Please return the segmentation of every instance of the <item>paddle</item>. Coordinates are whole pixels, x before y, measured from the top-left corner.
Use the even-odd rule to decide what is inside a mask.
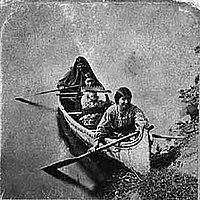
[[[49,90],[41,92],[34,94],[34,96],[48,93],[59,91],[64,90],[62,89],[55,89],[53,90]],[[79,87],[81,86],[79,85],[76,85],[72,86],[64,87],[64,89],[72,88]]]
[[[44,106],[34,102],[32,102],[29,100],[25,99],[21,97],[15,97],[15,100],[20,101],[24,103],[28,103],[28,104],[40,107],[46,107]],[[26,96],[27,97],[31,97],[44,94],[58,91],[61,91],[61,89],[55,89],[51,90],[47,90],[42,92],[36,93],[32,95]],[[71,88],[77,87],[80,85],[75,85],[73,86],[65,87],[66,89]]]
[[[25,97],[30,97],[44,94],[49,93],[50,93],[63,90],[63,89],[54,89],[52,90],[48,90],[37,93],[27,96]],[[72,88],[78,87],[80,85],[73,85],[75,86],[64,87],[64,89]],[[20,97],[15,97],[16,100],[23,99]]]
[[[39,169],[46,171],[48,171],[53,168],[55,169],[60,168],[64,166],[66,166],[76,162],[80,160],[81,159],[94,154],[98,152],[108,148],[122,141],[130,138],[139,133],[137,132],[133,132],[135,133],[132,133],[128,135],[118,139],[105,145],[100,147],[95,150],[97,151],[92,152],[88,152],[79,156],[72,158],[65,159],[60,161],[58,161],[49,165],[45,166]]]
[[[112,91],[110,90],[97,90],[90,88],[92,89],[85,89],[81,91],[84,92],[91,92],[104,93],[112,93]]]
[[[161,135],[153,133],[152,136],[152,137],[157,138],[170,139],[168,140],[175,139],[183,139],[187,137],[182,136],[173,136],[165,135]]]
[[[57,112],[57,109],[48,107],[44,105],[38,103],[32,102],[28,100],[24,99],[20,97],[16,97],[18,98],[15,98],[15,100],[20,101],[24,103],[30,104],[30,105],[38,107],[38,108],[47,110],[53,112]]]

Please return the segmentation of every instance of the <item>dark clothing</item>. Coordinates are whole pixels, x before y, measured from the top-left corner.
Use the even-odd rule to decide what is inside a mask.
[[[75,62],[73,67],[71,67],[69,71],[65,74],[64,78],[60,79],[57,85],[57,87],[61,87],[62,86],[67,87],[76,85],[80,85],[83,87],[85,87],[85,81],[87,77],[84,75],[89,74],[90,78],[93,78],[94,80],[94,86],[96,86],[103,87],[101,83],[98,80],[92,70],[89,64],[85,58],[83,57],[78,57]],[[81,67],[78,66],[81,65]]]
[[[61,99],[61,102],[67,111],[73,111],[77,110],[77,111],[81,109],[81,87],[85,87],[85,81],[87,77],[85,76],[87,75],[92,78],[94,79],[94,86],[101,87],[103,88],[103,86],[98,80],[92,70],[89,64],[85,58],[83,57],[78,57],[75,62],[73,67],[71,67],[69,71],[65,74],[64,78],[60,79],[57,84],[57,87],[61,89],[60,93],[62,94],[72,92],[77,92],[77,98],[75,98]],[[76,86],[78,87],[73,87],[70,86]],[[71,87],[70,89],[67,87]],[[108,95],[107,98],[108,100]]]

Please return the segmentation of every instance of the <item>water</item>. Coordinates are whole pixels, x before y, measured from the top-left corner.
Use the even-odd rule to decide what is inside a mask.
[[[12,101],[13,107],[9,104],[3,107],[3,123],[7,125],[3,131],[2,164],[2,191],[4,194],[4,198],[21,198],[19,199],[28,198],[38,199],[47,198],[82,198],[95,197],[96,191],[101,183],[107,178],[111,170],[108,166],[109,165],[113,167],[109,162],[101,167],[98,166],[87,157],[78,163],[72,164],[71,166],[63,167],[60,172],[58,171],[46,173],[40,170],[40,168],[53,162],[56,161],[85,153],[87,149],[85,147],[66,127],[64,119],[58,114],[56,109],[50,109],[45,107],[33,105],[26,103]],[[45,98],[45,103],[48,103],[47,98],[51,102],[51,98],[45,96],[37,97],[37,99]],[[63,142],[63,137],[65,137],[65,142]],[[10,116],[9,114],[13,112]]]
[[[82,164],[76,163],[61,170],[67,174],[65,175],[55,177],[42,171],[41,172],[40,168],[55,161],[72,156],[69,149],[60,137],[57,114],[57,96],[53,93],[36,96],[33,95],[37,92],[55,89],[57,80],[62,77],[66,71],[65,67],[61,71],[57,61],[49,59],[49,54],[56,54],[54,49],[49,48],[45,50],[43,47],[40,35],[41,31],[45,32],[43,39],[47,39],[51,36],[42,27],[49,20],[54,24],[51,20],[51,14],[46,6],[41,6],[27,5],[17,12],[12,14],[12,18],[4,24],[2,35],[2,72],[3,76],[2,109],[2,139],[1,143],[2,151],[1,157],[2,163],[1,167],[2,173],[2,192],[3,198],[21,199],[25,198],[29,199],[58,198],[87,198],[93,196],[94,191],[98,184],[104,178],[92,162],[86,159]],[[40,21],[29,19],[34,12],[39,13]],[[21,97],[27,100],[24,102],[16,101],[14,97]],[[45,45],[48,46],[53,41],[46,41]],[[42,13],[46,8],[46,13]],[[88,171],[89,167],[92,170]],[[51,28],[52,26],[46,28]]]
[[[119,4],[112,4],[100,3],[83,5],[75,4],[36,4],[26,3],[24,4],[16,4],[12,7],[3,7],[4,11],[1,19],[4,23],[2,29],[2,47],[1,62],[3,79],[2,106],[2,133],[1,144],[2,150],[1,154],[2,166],[2,192],[4,198],[31,198],[35,199],[46,198],[84,198],[93,196],[93,191],[104,176],[105,170],[99,168],[94,163],[87,160],[82,163],[72,165],[63,169],[66,174],[65,178],[54,177],[40,170],[40,167],[71,155],[67,146],[60,138],[60,128],[57,116],[57,96],[53,93],[37,96],[27,97],[37,92],[55,89],[56,83],[64,74],[74,62],[76,57],[80,55],[86,57],[100,81],[105,85],[106,89],[116,90],[119,86],[128,86],[133,92],[133,103],[137,104],[144,111],[155,126],[155,133],[167,134],[171,124],[179,117],[180,105],[177,92],[180,88],[187,88],[194,81],[198,68],[198,59],[193,50],[198,43],[199,36],[196,16],[174,9],[174,5],[129,3]],[[19,97],[19,95],[35,103],[31,104],[15,101],[15,97]],[[9,18],[3,18],[6,14],[10,14]],[[85,151],[81,146],[80,150]]]
[[[86,190],[91,191],[95,184],[95,181],[89,177],[81,166],[77,164],[67,167],[64,171],[70,177],[62,181],[53,177],[40,170],[40,167],[61,159],[72,156],[66,146],[58,136],[59,134],[57,123],[56,112],[49,111],[44,108],[39,108],[18,102],[11,102],[19,109],[17,113],[9,116],[7,115],[15,109],[9,106],[9,109],[4,108],[3,123],[7,125],[3,132],[4,135],[2,149],[2,189],[5,198],[52,198],[60,198],[64,197],[75,198],[79,198],[84,196],[88,196]]]

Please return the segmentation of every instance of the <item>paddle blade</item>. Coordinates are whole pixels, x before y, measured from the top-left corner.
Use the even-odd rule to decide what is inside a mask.
[[[40,106],[39,104],[35,103],[20,97],[16,97],[15,100],[20,101],[24,103],[27,103],[31,105]]]
[[[62,167],[65,166],[69,165],[78,161],[80,159],[78,158],[71,158],[61,161],[53,163],[49,165],[45,166],[41,168],[40,169],[46,172],[48,172],[52,170],[53,169],[57,169]]]
[[[39,108],[40,109],[44,109],[52,112],[56,112],[57,110],[53,108],[48,107],[34,102],[32,102],[26,99],[20,97],[16,97],[15,100],[25,103],[27,103],[27,104],[35,106]]]

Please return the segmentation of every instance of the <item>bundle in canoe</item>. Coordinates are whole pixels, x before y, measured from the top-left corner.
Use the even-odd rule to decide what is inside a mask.
[[[82,112],[81,101],[81,94],[85,91],[90,91],[93,89],[86,87],[85,82],[86,79],[85,74],[89,71],[93,79],[95,79],[95,84],[94,88],[97,93],[104,94],[107,103],[109,100],[108,93],[110,93],[110,90],[106,90],[103,86],[98,80],[92,71],[89,64],[83,68],[72,69],[67,73],[65,83],[63,78],[59,84],[60,85],[64,84],[67,86],[75,85],[79,84],[80,87],[71,89],[62,89],[58,95],[58,105],[59,109],[63,116],[68,126],[72,131],[75,136],[80,139],[83,143],[89,147],[93,146],[95,142],[95,129],[88,128],[79,122],[80,117]],[[127,140],[119,143],[110,147],[105,151],[101,153],[116,160],[122,163],[130,169],[132,169],[144,174],[150,171],[150,158],[149,135],[149,130],[145,129],[143,131],[135,133],[134,136]],[[108,143],[113,141],[110,139],[106,139]],[[72,94],[70,97],[70,91]],[[75,72],[72,70],[76,70]]]

